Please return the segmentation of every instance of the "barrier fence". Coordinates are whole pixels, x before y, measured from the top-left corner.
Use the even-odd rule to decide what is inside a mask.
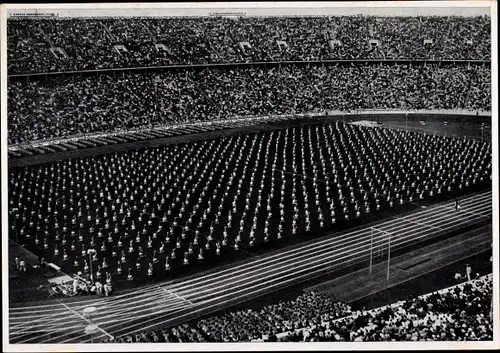
[[[235,117],[228,119],[223,119],[207,121],[200,121],[188,123],[162,125],[150,128],[127,130],[77,135],[71,137],[45,140],[40,140],[29,143],[12,145],[8,146],[8,151],[18,151],[23,149],[47,146],[96,138],[101,138],[153,131],[178,130],[191,127],[207,127],[215,125],[229,125],[245,122],[249,123],[266,122],[270,122],[278,120],[291,120],[324,117],[345,117],[349,118],[360,117],[371,117],[379,115],[398,117],[413,117],[421,115],[434,116],[462,116],[470,118],[479,117],[486,118],[491,117],[491,112],[485,111],[451,110],[414,110],[410,111],[400,110],[379,110],[372,109],[368,110],[346,111],[330,111],[314,112],[299,114],[292,114],[256,117],[252,116]]]

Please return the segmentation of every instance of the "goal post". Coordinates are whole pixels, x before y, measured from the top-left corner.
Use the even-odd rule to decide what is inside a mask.
[[[369,274],[372,275],[373,263],[373,257],[375,256],[380,257],[387,249],[387,281],[390,277],[390,256],[391,248],[392,234],[391,233],[374,227],[370,227],[370,240],[369,263]]]

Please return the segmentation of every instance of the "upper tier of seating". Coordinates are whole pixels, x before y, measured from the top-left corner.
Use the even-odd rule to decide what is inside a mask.
[[[190,64],[256,62],[269,61],[299,61],[341,59],[418,59],[491,60],[490,18],[485,16],[471,17],[404,17],[324,16],[317,17],[245,17],[236,19],[212,17],[152,18],[102,18],[10,19],[7,26],[8,48],[8,70],[10,74],[44,72]]]

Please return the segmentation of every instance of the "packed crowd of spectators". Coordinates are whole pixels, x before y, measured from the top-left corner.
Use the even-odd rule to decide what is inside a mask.
[[[303,294],[292,301],[282,301],[273,305],[268,305],[259,310],[250,309],[230,312],[224,315],[211,317],[197,321],[194,325],[186,324],[173,328],[147,334],[141,334],[134,336],[125,336],[117,339],[115,343],[150,342],[246,342],[254,340],[268,339],[280,333],[307,327],[323,322],[351,315],[351,306],[336,301],[330,297],[318,292],[311,291]]]
[[[361,109],[454,109],[491,110],[491,80],[489,67],[480,65],[406,65],[337,65],[333,66],[311,65],[284,65],[280,67],[257,67],[237,69],[214,69],[167,71],[159,73],[125,73],[117,75],[100,74],[96,76],[73,76],[42,80],[11,80],[8,87],[9,144],[24,143],[35,140],[135,128],[143,128],[174,123],[226,119],[244,116],[263,116],[335,110],[350,111]]]
[[[248,342],[254,340],[296,342],[302,341],[315,342],[410,341],[460,341],[491,340],[493,336],[493,322],[490,314],[492,299],[492,277],[489,275],[476,280],[466,282],[451,288],[373,310],[357,310],[352,312],[349,306],[336,301],[321,293],[309,292],[299,296],[296,300],[267,306],[260,311],[254,310],[238,311],[219,316],[202,319],[193,324],[188,324],[147,333],[118,337],[113,343],[205,342]],[[284,337],[277,337],[281,332],[289,332]]]
[[[446,291],[433,293],[427,296],[407,300],[397,305],[369,311],[357,311],[351,316],[344,319],[318,325],[311,330],[303,331],[289,335],[286,340],[291,341],[352,341],[356,342],[369,341],[468,341],[493,340],[493,321],[491,316],[492,294],[492,275],[475,280],[463,283]]]
[[[290,60],[299,61],[334,59],[465,59],[490,60],[490,18],[486,16],[470,17],[409,17],[324,16],[320,17],[253,17],[231,18],[210,17],[152,18],[90,18],[30,19],[9,19],[7,28],[9,73],[23,73],[184,64],[229,63]],[[61,48],[65,53],[52,52],[50,48]],[[116,50],[114,45],[123,45],[127,50]],[[369,41],[377,41],[378,45],[372,46]]]

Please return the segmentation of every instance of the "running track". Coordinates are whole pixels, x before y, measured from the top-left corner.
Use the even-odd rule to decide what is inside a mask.
[[[373,226],[335,236],[326,237],[319,241],[273,254],[225,269],[179,281],[147,286],[129,293],[105,298],[97,298],[70,303],[62,302],[41,306],[13,307],[9,309],[10,343],[81,343],[90,342],[90,338],[83,331],[88,322],[82,315],[83,308],[94,305],[98,311],[92,321],[99,325],[100,332],[93,337],[95,341],[127,334],[133,334],[155,328],[159,325],[169,326],[179,324],[189,319],[254,298],[325,273],[368,259],[372,240],[374,252],[387,250],[390,236],[391,249],[406,247],[430,238],[489,220],[492,214],[492,191],[487,191],[461,199],[462,210],[456,211],[453,202],[447,202],[383,222]]]

